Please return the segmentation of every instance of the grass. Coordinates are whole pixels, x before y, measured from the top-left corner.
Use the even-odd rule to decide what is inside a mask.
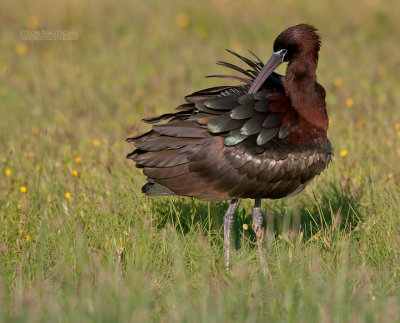
[[[376,322],[400,322],[400,206],[399,173],[400,142],[399,19],[398,5],[391,1],[366,1],[361,5],[342,0],[310,3],[294,0],[279,2],[178,1],[169,3],[156,0],[140,2],[22,1],[4,0],[0,5],[0,288],[0,321],[193,321]],[[297,197],[278,201],[262,201],[267,226],[265,247],[272,280],[264,280],[259,266],[251,225],[251,202],[243,200],[236,214],[233,271],[224,272],[222,245],[222,217],[228,203],[205,203],[186,198],[146,198],[139,192],[145,178],[124,156],[133,148],[122,141],[128,136],[149,129],[139,121],[142,117],[169,111],[182,102],[184,95],[200,88],[217,85],[219,81],[202,78],[221,70],[212,63],[220,59],[235,61],[223,48],[231,48],[243,53],[250,48],[265,60],[271,53],[273,40],[286,26],[308,21],[318,27],[323,37],[318,74],[319,82],[325,86],[331,125],[328,133],[337,154],[328,169]],[[29,28],[40,30],[78,30],[78,41],[22,41],[18,33]]]

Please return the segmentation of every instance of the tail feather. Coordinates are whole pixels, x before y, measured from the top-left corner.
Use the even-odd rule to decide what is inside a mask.
[[[144,193],[149,196],[161,196],[176,195],[175,193],[170,190],[166,187],[160,184],[152,182],[147,182],[142,188],[142,193]]]

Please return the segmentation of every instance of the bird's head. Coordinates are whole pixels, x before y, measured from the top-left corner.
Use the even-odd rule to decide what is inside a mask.
[[[274,52],[252,84],[248,93],[256,93],[258,90],[269,76],[278,66],[284,62],[293,62],[296,60],[301,60],[305,59],[310,60],[312,64],[316,65],[318,61],[318,54],[320,47],[320,38],[317,33],[317,29],[310,25],[304,24],[300,24],[288,28],[285,30],[275,39],[273,48]]]
[[[310,25],[305,24],[301,24],[287,28],[285,31],[284,31],[275,39],[273,49],[275,53],[284,50],[286,51],[282,61],[290,62],[296,59],[303,58],[308,56],[317,61],[318,59],[318,53],[320,49],[321,44],[320,37],[317,32],[317,29]]]

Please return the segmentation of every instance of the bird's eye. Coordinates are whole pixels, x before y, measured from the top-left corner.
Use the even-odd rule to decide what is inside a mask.
[[[287,51],[285,55],[283,60],[284,62],[288,62],[290,60],[291,56],[291,52],[289,51]]]

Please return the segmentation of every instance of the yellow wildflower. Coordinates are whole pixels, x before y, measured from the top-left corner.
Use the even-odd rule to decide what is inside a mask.
[[[343,82],[342,78],[338,76],[334,78],[333,81],[334,86],[338,87],[342,86]]]
[[[81,163],[82,162],[82,158],[79,156],[78,156],[74,158],[74,162],[77,163]]]
[[[395,130],[398,130],[399,132],[400,128],[400,124],[396,123],[395,126]]]
[[[248,230],[248,225],[245,223],[242,225],[244,230]]]
[[[2,76],[6,74],[7,72],[7,66],[3,65],[0,65],[0,75]]]
[[[344,157],[348,154],[348,151],[346,150],[342,150],[341,152],[341,156]]]
[[[359,128],[359,130],[363,129],[364,126],[366,122],[365,118],[362,117],[357,121],[356,126],[358,130]]]
[[[28,235],[26,235],[25,239],[27,240],[25,241],[30,241],[31,239],[32,238]]]
[[[78,171],[74,169],[75,170],[72,170],[71,174],[73,175],[71,176],[77,177],[78,175]]]
[[[189,23],[189,18],[187,14],[183,13],[179,13],[175,18],[175,21],[178,26],[182,28],[184,28],[188,27]]]
[[[11,176],[12,173],[10,169],[6,169],[5,171],[5,175],[7,176]]]
[[[32,133],[35,134],[39,134],[40,132],[40,130],[38,126],[33,126],[32,129]]]
[[[15,47],[15,50],[18,55],[25,55],[27,51],[27,47],[24,43],[18,42]]]
[[[346,101],[346,106],[350,108],[354,105],[354,100],[351,98],[347,98]]]
[[[236,52],[240,51],[243,47],[240,41],[239,41],[235,39],[230,42],[230,48],[234,51]]]
[[[94,147],[100,146],[101,142],[98,140],[96,139],[92,141],[93,146],[96,146]]]
[[[206,30],[202,28],[197,28],[196,30],[196,34],[200,39],[204,39],[207,35]]]
[[[135,92],[134,93],[134,97],[139,98],[143,97],[145,93],[145,91],[141,88],[136,88]]]
[[[383,76],[387,74],[387,67],[384,65],[379,65],[378,68],[378,74],[382,76]]]
[[[19,229],[19,234],[22,234],[23,232],[23,230],[21,229]]]
[[[27,18],[26,23],[27,28],[32,29],[36,29],[38,26],[39,25],[37,17],[33,15],[32,15]]]
[[[25,186],[21,186],[20,188],[20,192],[25,193],[27,192],[27,188]]]
[[[68,191],[65,195],[66,200],[67,199],[70,199],[71,197],[71,195]]]
[[[390,233],[391,232],[387,231],[387,236],[390,237]]]

